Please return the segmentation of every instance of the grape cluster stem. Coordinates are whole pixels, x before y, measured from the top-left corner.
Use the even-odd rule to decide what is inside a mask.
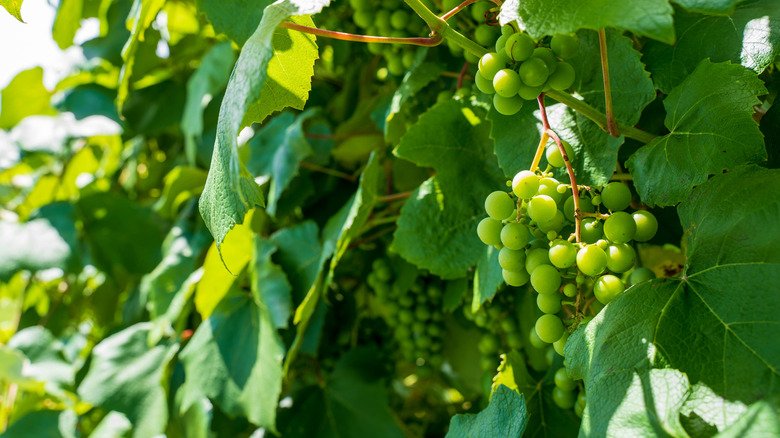
[[[339,40],[372,43],[404,44],[431,47],[440,44],[443,39],[442,34],[433,34],[429,37],[421,37],[399,38],[361,35],[343,32],[319,29],[288,22],[282,22],[280,27],[311,34],[322,37],[330,38]]]

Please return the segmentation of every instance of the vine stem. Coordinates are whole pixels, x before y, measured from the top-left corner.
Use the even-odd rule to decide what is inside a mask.
[[[546,131],[544,131],[541,138],[531,165],[530,170],[531,172],[535,172],[537,169],[549,138],[549,136]],[[545,118],[546,120],[546,113]]]
[[[598,31],[602,72],[604,87],[607,127],[609,134],[615,138],[619,138],[620,134],[618,125],[615,119],[611,92],[609,68],[606,37],[604,27]]]
[[[549,97],[561,103],[578,112],[598,125],[602,129],[607,131],[607,120],[606,116],[593,107],[569,94],[561,91],[554,90],[550,90],[545,94]],[[651,143],[656,137],[655,135],[630,126],[618,123],[618,125],[621,135],[637,140],[644,143]]]
[[[360,174],[358,173],[352,175],[332,169],[328,168],[315,164],[304,161],[300,162],[300,167],[334,176],[340,178],[350,181],[354,181],[358,178]]]
[[[455,15],[460,12],[468,6],[480,0],[466,0],[448,12],[442,15],[441,17],[443,20],[447,20]]]
[[[467,60],[464,64],[462,69],[458,77],[457,82],[457,89],[463,88],[462,87],[462,83],[465,76],[466,75],[469,64]]]
[[[581,223],[582,219],[581,212],[579,194],[579,190],[574,172],[569,158],[560,138],[551,128],[548,121],[544,101],[545,94],[541,93],[537,98],[538,103],[543,125],[544,131],[547,135],[553,139],[558,147],[565,164],[572,188],[572,192],[574,203],[575,229],[575,235],[577,243],[581,242]]]
[[[319,29],[288,22],[281,22],[280,27],[329,38],[347,41],[363,42],[368,43],[389,43],[413,45],[431,47],[440,44],[442,40],[442,36],[438,34],[428,37],[422,37],[400,38],[360,35],[342,32]]]
[[[388,202],[407,198],[413,194],[413,191],[406,191],[408,192],[403,192],[381,196],[376,197],[376,201],[383,202]]]

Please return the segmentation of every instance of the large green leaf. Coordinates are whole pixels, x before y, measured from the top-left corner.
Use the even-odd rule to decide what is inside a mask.
[[[779,395],[780,350],[773,346],[780,333],[780,322],[776,310],[780,304],[780,291],[774,279],[780,275],[780,230],[775,225],[780,209],[776,188],[780,181],[780,171],[750,166],[715,177],[696,189],[678,208],[681,222],[687,229],[687,263],[682,277],[659,279],[634,286],[618,297],[590,322],[570,337],[565,349],[567,363],[574,376],[584,377],[589,400],[599,400],[598,411],[590,412],[590,433],[597,436],[636,434],[625,429],[630,416],[633,430],[640,428],[649,435],[660,434],[653,429],[661,424],[668,431],[675,421],[670,409],[680,412],[682,403],[689,396],[685,392],[685,377],[692,385],[709,387],[713,396],[691,396],[685,408],[722,431],[747,410],[746,405]],[[624,402],[627,398],[644,400],[647,409],[638,409]],[[675,368],[686,375],[671,371],[649,371],[653,367]],[[612,417],[624,419],[613,426]]]
[[[763,162],[767,157],[762,135],[753,117],[753,106],[759,103],[757,97],[767,92],[762,82],[754,74],[741,66],[728,63],[714,64],[704,59],[689,77],[671,92],[664,102],[667,113],[664,123],[671,132],[641,148],[629,158],[628,165],[636,187],[643,201],[649,205],[671,206],[686,198],[694,186],[705,181],[709,175],[747,163]]]
[[[780,50],[780,7],[776,0],[753,0],[742,2],[731,16],[715,16],[692,13],[679,8],[675,12],[675,26],[679,39],[673,46],[651,40],[645,48],[645,59],[656,87],[666,93],[682,82],[699,64],[702,59],[708,58],[713,62],[731,61],[742,65],[758,73],[770,66]]]
[[[21,8],[23,0],[0,0],[0,6],[7,10],[8,13],[15,17],[18,21],[23,22],[21,15]]]
[[[71,389],[75,382],[76,369],[74,364],[69,361],[64,352],[65,347],[62,342],[56,339],[48,329],[38,326],[34,326],[19,330],[8,343],[8,347],[23,353],[30,362],[24,367],[24,378],[31,378],[46,384],[48,390],[57,389]]]
[[[213,96],[225,88],[236,60],[236,54],[229,40],[216,45],[209,50],[203,58],[200,65],[187,82],[187,96],[181,122],[181,129],[185,138],[187,158],[192,166],[196,163],[197,144],[203,132],[203,112]]]
[[[57,10],[57,14],[54,21],[52,31],[52,37],[58,45],[60,49],[64,50],[71,46],[77,31],[81,25],[82,12],[84,0],[62,0],[59,4]]]
[[[417,62],[412,67],[405,75],[400,85],[395,91],[385,114],[384,127],[385,139],[391,144],[397,144],[405,129],[405,122],[404,118],[399,116],[403,106],[412,97],[432,82],[439,78],[442,68],[439,63],[427,62],[422,63]],[[420,50],[417,55],[417,61],[421,60],[428,51]]]
[[[265,238],[255,237],[255,246],[253,254],[251,271],[252,291],[257,302],[262,303],[266,307],[275,328],[286,328],[291,310],[291,286],[283,270],[271,261],[271,256],[277,249],[273,243]]]
[[[298,173],[300,162],[314,153],[305,136],[303,125],[306,120],[315,114],[311,111],[307,111],[297,117],[288,111],[267,122],[259,132],[249,144],[251,155],[247,163],[247,170],[262,181],[271,178],[266,210],[271,217],[276,214],[277,206],[283,192],[287,188]]]
[[[312,221],[305,221],[296,225],[281,229],[269,237],[278,250],[275,255],[280,266],[284,269],[292,286],[296,304],[300,302],[314,283],[320,269],[320,256],[322,249],[318,237],[319,231],[316,223]]]
[[[271,42],[274,54],[267,67],[267,79],[257,100],[249,105],[242,124],[249,126],[253,123],[262,123],[270,114],[288,107],[302,110],[307,100],[311,85],[314,63],[318,56],[318,49],[315,35],[279,27],[275,29]],[[291,22],[309,27],[315,27],[310,16],[297,16],[289,18]]]
[[[476,311],[485,301],[492,300],[498,289],[503,283],[503,278],[502,269],[499,264],[498,259],[499,250],[492,246],[486,246],[483,253],[478,260],[474,276],[473,293],[472,310]]]
[[[2,438],[26,438],[30,437],[43,438],[75,438],[77,415],[72,411],[40,410],[28,413],[15,422],[2,434]]]
[[[271,43],[276,28],[284,19],[293,15],[312,14],[317,12],[328,3],[328,0],[317,0],[305,5],[298,5],[289,0],[283,0],[267,7],[261,21],[256,30],[244,46],[235,66],[222,103],[217,128],[217,138],[205,189],[200,202],[200,211],[219,248],[227,232],[236,224],[242,223],[248,210],[263,203],[262,194],[259,187],[240,160],[237,148],[237,138],[242,121],[250,106],[260,98],[262,89],[268,77],[268,66],[274,56],[274,50]]]
[[[130,91],[130,80],[132,76],[135,62],[135,56],[139,46],[144,40],[144,36],[146,29],[150,26],[165,3],[165,0],[134,0],[133,6],[127,19],[127,27],[132,31],[122,51],[122,58],[123,62],[119,76],[119,84],[117,88],[117,95],[116,100],[117,106],[121,112]]]
[[[597,30],[608,26],[630,31],[637,35],[646,36],[672,44],[675,39],[672,17],[673,9],[667,0],[507,0],[502,6],[499,18],[502,25],[516,19],[520,20],[525,26],[528,33],[537,40],[544,36],[562,33],[572,33],[581,28]]]
[[[223,300],[210,316],[198,328],[179,356],[186,373],[182,411],[205,396],[215,401],[227,414],[244,416],[252,423],[275,431],[276,409],[282,383],[282,361],[285,352],[284,345],[277,334],[266,303],[256,303],[245,294],[238,291]]]
[[[197,6],[200,11],[204,12],[216,31],[227,35],[241,47],[250,38],[257,28],[258,24],[261,20],[265,8],[274,2],[271,0],[197,0]]]
[[[351,349],[341,358],[333,371],[321,386],[309,387],[297,393],[291,409],[280,410],[280,428],[283,436],[290,438],[324,438],[328,437],[359,438],[371,437],[380,438],[401,438],[405,436],[388,407],[388,396],[386,387],[379,372],[383,368],[379,351],[374,348],[363,348]]]
[[[433,167],[438,174],[422,184],[407,201],[401,211],[391,249],[413,264],[446,278],[457,278],[465,275],[467,270],[475,264],[484,250],[484,246],[476,235],[476,225],[484,215],[484,199],[491,192],[502,188],[504,180],[498,167],[489,136],[490,125],[474,112],[482,113],[479,109],[457,101],[448,101],[436,105],[422,115],[417,123],[409,129],[394,152],[398,156],[424,167]]]
[[[178,344],[165,339],[156,345],[148,345],[149,334],[152,327],[152,323],[138,323],[104,339],[93,349],[90,367],[78,389],[79,396],[84,400],[108,411],[113,410],[123,413],[133,424],[133,437],[148,437],[164,433],[168,420],[167,388],[163,383],[166,368],[178,349]]]
[[[449,431],[446,436],[450,438],[490,438],[495,437],[520,438],[524,433],[528,420],[528,416],[524,396],[501,384],[492,394],[488,407],[478,414],[459,414],[452,418]]]
[[[43,85],[43,70],[40,66],[20,72],[11,81],[0,93],[0,129],[10,129],[25,117],[32,115],[52,115],[56,113],[50,105],[50,99],[52,95]]]

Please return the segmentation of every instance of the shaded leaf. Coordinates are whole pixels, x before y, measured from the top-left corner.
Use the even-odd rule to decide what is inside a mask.
[[[498,289],[503,283],[503,277],[502,270],[498,261],[498,256],[499,250],[492,246],[486,246],[482,255],[478,260],[474,277],[473,294],[472,311],[476,311],[485,301],[492,300]]]
[[[522,436],[528,421],[528,414],[526,410],[525,400],[523,396],[501,384],[492,394],[488,407],[478,414],[458,414],[452,418],[449,431],[446,436],[450,438],[488,438],[500,436],[510,438],[518,438]]]
[[[251,273],[252,277],[252,291],[256,301],[260,306],[266,308],[275,328],[286,328],[292,306],[291,287],[283,270],[271,260],[271,256],[278,248],[269,240],[256,236],[254,240],[254,248]]]

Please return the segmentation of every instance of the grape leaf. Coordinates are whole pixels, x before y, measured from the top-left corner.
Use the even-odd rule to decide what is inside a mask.
[[[119,412],[115,411],[111,411],[104,417],[89,436],[89,438],[110,438],[123,437],[128,435],[132,428],[132,423],[128,420],[126,416]]]
[[[40,66],[18,73],[0,93],[0,129],[6,130],[12,128],[24,118],[31,115],[52,115],[57,113],[50,105],[50,99],[52,95],[43,85],[43,70]]]
[[[123,413],[134,424],[133,437],[147,437],[162,434],[165,430],[168,419],[167,389],[163,384],[165,370],[178,349],[178,344],[166,339],[150,347],[147,342],[152,325],[151,323],[138,323],[103,339],[93,350],[89,370],[78,388],[78,394],[83,400],[106,410],[113,410]]]
[[[122,56],[123,64],[120,70],[116,101],[117,106],[121,112],[130,91],[130,82],[135,62],[135,56],[139,46],[144,40],[144,34],[146,30],[152,23],[164,5],[165,0],[134,0],[133,6],[127,19],[127,27],[132,30],[130,36],[122,50]]]
[[[607,27],[630,31],[637,35],[646,36],[672,44],[675,39],[672,17],[673,10],[667,0],[591,0],[587,1],[573,0],[507,0],[502,6],[499,18],[502,25],[514,20],[518,20],[523,23],[528,33],[537,40],[546,35],[552,35],[560,33],[572,33],[582,28],[597,30]]]
[[[266,307],[275,328],[286,328],[291,308],[291,287],[284,272],[280,267],[271,261],[271,256],[278,248],[269,240],[256,236],[252,262],[251,277],[252,291],[256,301]]]
[[[1,437],[6,438],[27,438],[33,436],[37,438],[70,438],[75,437],[76,425],[78,418],[76,414],[72,410],[64,411],[46,409],[30,412],[20,418],[10,425]]]
[[[203,132],[203,112],[213,96],[225,88],[236,60],[236,55],[229,40],[213,46],[204,56],[199,67],[190,77],[187,83],[187,96],[181,121],[181,129],[185,140],[187,157],[190,165],[196,164],[197,143]]]
[[[6,9],[6,11],[14,17],[19,21],[23,23],[24,22],[21,16],[21,8],[23,0],[0,0],[0,6]]]
[[[664,123],[671,132],[641,148],[629,158],[627,163],[641,198],[648,205],[671,206],[684,199],[694,186],[705,181],[709,175],[747,163],[763,162],[767,157],[762,136],[756,122],[752,119],[753,105],[760,103],[757,97],[767,92],[762,82],[752,73],[740,66],[727,63],[714,64],[705,59],[688,78],[671,92],[664,102],[667,113]]]
[[[163,216],[170,219],[176,218],[182,205],[192,198],[197,196],[202,192],[208,172],[196,167],[182,166],[178,166],[170,170],[170,171],[165,177],[165,183],[160,198],[155,205],[155,209]]]
[[[715,15],[731,15],[734,11],[735,5],[744,1],[745,0],[674,0],[674,2],[682,6],[689,11]],[[678,18],[676,15],[675,20]]]
[[[474,279],[473,292],[472,311],[476,312],[485,301],[492,300],[498,289],[503,283],[503,278],[502,269],[499,264],[498,259],[499,250],[492,246],[486,246],[482,255],[477,262]]]
[[[486,438],[497,437],[518,438],[522,436],[528,421],[528,416],[524,396],[501,384],[492,394],[488,407],[478,414],[459,414],[454,416],[451,421],[449,430],[446,437],[451,438]]]
[[[584,378],[589,397],[610,402],[600,405],[598,418],[591,417],[591,432],[602,436],[610,427],[609,416],[630,412],[623,401],[630,391],[641,391],[646,401],[661,396],[671,403],[684,395],[672,392],[668,383],[682,377],[676,373],[650,375],[649,369],[655,367],[674,368],[685,374],[692,385],[705,385],[720,397],[743,406],[780,394],[777,371],[780,366],[780,352],[773,345],[780,333],[780,320],[775,310],[780,304],[780,297],[773,279],[780,275],[780,253],[775,249],[780,242],[780,231],[772,225],[780,211],[780,200],[776,195],[776,188],[780,181],[780,171],[748,166],[713,178],[696,189],[678,208],[681,223],[687,228],[687,263],[682,278],[664,278],[638,284],[619,296],[583,328],[578,329],[569,339],[565,348],[567,363],[574,377]],[[723,403],[714,404],[705,397],[699,397],[687,411],[705,403],[712,418],[706,420],[722,429],[737,419],[739,415],[729,415]],[[658,417],[654,414],[640,419],[648,431]],[[767,230],[762,234],[753,233],[756,229]],[[637,377],[641,382],[641,390],[637,386]]]
[[[244,46],[232,73],[220,110],[220,114],[217,126],[217,139],[205,188],[200,203],[200,211],[206,224],[215,239],[218,250],[228,231],[236,224],[242,223],[248,210],[263,203],[262,194],[259,187],[240,160],[237,148],[237,139],[241,123],[250,105],[257,101],[268,76],[268,67],[274,55],[274,50],[270,43],[276,28],[284,19],[292,15],[311,14],[318,12],[327,4],[329,0],[317,0],[301,5],[296,4],[289,0],[281,0],[266,8],[260,24]]]
[[[73,45],[73,40],[77,31],[81,25],[82,11],[84,2],[81,0],[62,0],[57,7],[57,12],[52,29],[52,36],[60,49],[64,50]]]
[[[254,123],[262,123],[270,114],[288,107],[302,110],[308,98],[315,60],[318,59],[318,48],[316,42],[316,37],[312,34],[276,27],[272,39],[272,45],[275,56],[268,62],[266,82],[262,88],[259,98],[248,106],[242,125],[248,126]],[[309,27],[315,27],[311,17],[307,16],[290,17],[291,22]]]
[[[423,183],[406,202],[401,211],[391,248],[410,262],[444,278],[457,278],[465,275],[467,270],[476,263],[485,247],[476,234],[476,224],[484,215],[483,207],[485,196],[495,190],[502,187],[504,182],[488,137],[490,127],[474,111],[481,113],[479,109],[457,101],[447,101],[434,106],[421,116],[418,122],[409,129],[394,152],[397,156],[422,166],[436,168],[437,174]]]
[[[675,26],[679,39],[673,46],[650,40],[644,50],[648,68],[652,73],[653,81],[656,87],[666,93],[682,82],[699,64],[702,59],[709,58],[713,62],[731,61],[743,65],[759,74],[769,67],[780,50],[780,8],[775,0],[756,0],[742,2],[731,16],[715,16],[696,14],[678,8],[675,12]]]
[[[289,112],[283,113],[266,123],[249,144],[251,156],[247,162],[247,168],[257,179],[261,184],[267,179],[271,180],[268,196],[266,210],[269,215],[275,217],[278,202],[283,192],[290,184],[299,171],[299,163],[314,153],[304,134],[303,124],[314,115],[314,111],[308,110],[297,117]]]
[[[278,249],[275,255],[278,263],[286,273],[292,287],[295,304],[299,304],[314,283],[320,269],[319,259],[322,249],[319,241],[317,224],[312,221],[305,221],[299,224],[281,229],[270,236],[270,240]]]
[[[243,46],[252,35],[257,28],[258,23],[261,21],[265,8],[274,2],[271,0],[197,0],[197,6],[198,10],[205,13],[209,21],[217,32],[226,34],[231,39],[236,42],[239,46]]]
[[[354,438],[364,438],[369,436],[377,438],[401,438],[405,436],[388,407],[388,395],[386,387],[379,371],[383,369],[381,353],[374,347],[361,347],[350,350],[344,354],[322,386],[308,387],[298,393],[292,408],[281,409],[279,414],[281,435],[288,438],[322,438],[331,437]]]
[[[397,117],[408,100],[426,86],[439,78],[442,68],[439,63],[427,62],[421,62],[427,52],[426,50],[419,50],[417,54],[416,61],[412,67],[405,75],[401,83],[393,95],[384,117],[384,133],[386,141],[391,144],[397,144],[404,131],[403,117]]]
[[[29,361],[23,369],[25,378],[31,378],[46,383],[47,388],[50,392],[54,389],[72,389],[75,382],[76,367],[65,355],[63,343],[56,339],[48,329],[38,326],[33,326],[18,331],[8,343],[9,348],[22,352]]]
[[[717,435],[716,438],[764,437],[780,436],[780,409],[778,409],[778,402],[773,404],[762,400],[754,404],[735,422],[727,429]]]
[[[180,356],[187,377],[181,409],[186,409],[205,395],[217,403],[227,414],[246,416],[250,422],[275,432],[276,409],[282,384],[282,360],[284,356],[284,345],[276,331],[266,303],[256,303],[239,290],[224,299],[211,314],[197,329]]]

